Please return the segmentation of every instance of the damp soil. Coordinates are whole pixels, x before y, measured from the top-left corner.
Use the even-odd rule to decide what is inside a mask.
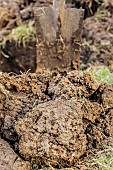
[[[86,72],[81,73],[78,71],[74,71],[64,74],[54,73],[47,71],[40,73],[30,73],[18,75],[17,76],[6,73],[1,73],[0,78],[0,97],[1,101],[0,106],[0,131],[2,140],[4,140],[8,142],[10,146],[14,151],[22,160],[32,162],[32,160],[37,164],[39,168],[46,166],[50,166],[59,168],[66,167],[75,166],[78,160],[86,154],[90,150],[96,149],[100,149],[102,144],[108,145],[113,138],[112,134],[113,130],[113,87],[101,84],[96,81]]]
[[[48,167],[61,168],[76,167],[81,159],[87,159],[87,152],[94,150],[103,150],[102,145],[107,145],[113,141],[113,90],[113,86],[99,83],[91,77],[89,73],[85,72],[73,71],[66,73],[54,73],[47,71],[36,73],[28,73],[36,71],[36,40],[27,44],[24,48],[23,45],[17,46],[15,42],[7,42],[6,47],[0,49],[0,76],[0,154],[0,170],[9,169],[27,170]],[[112,33],[113,21],[112,6],[105,8],[98,13],[98,7],[101,5],[94,1],[90,10],[85,1],[81,1],[77,0],[74,4],[78,8],[85,8],[85,15],[83,37],[83,47],[81,55],[81,61],[85,68],[94,65],[104,65],[108,66],[112,69],[112,43]],[[0,0],[0,9],[4,17],[0,18],[0,43],[4,36],[8,34],[12,29],[18,26],[22,23],[28,23],[29,19],[33,20],[33,8],[37,1],[39,6],[43,6],[46,1],[24,0],[6,0],[4,1]],[[27,72],[20,75],[20,71]]]

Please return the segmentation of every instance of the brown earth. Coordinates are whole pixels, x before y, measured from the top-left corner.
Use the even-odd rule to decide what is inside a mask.
[[[10,147],[7,142],[0,138],[0,170],[16,170],[14,169],[19,170],[31,170],[30,165],[30,163],[22,160],[18,157]]]
[[[97,82],[86,72],[82,73],[75,71],[60,74],[47,72],[36,73],[29,73],[18,75],[4,73],[0,72],[0,135],[2,139],[0,139],[0,165],[0,169],[29,169],[29,162],[33,165],[39,168],[46,166],[59,168],[64,167],[76,166],[79,158],[85,158],[88,152],[97,149],[103,149],[103,145],[109,144],[113,139],[113,90],[113,86],[104,85]],[[86,66],[98,65],[103,64],[109,66],[112,70],[112,44],[112,30],[113,24],[112,5],[110,1],[109,2],[107,10],[102,10],[94,16],[85,20],[84,23],[84,31],[83,35],[85,48],[83,50],[81,59]],[[16,46],[14,42],[7,42],[6,47],[0,49],[0,70],[7,72],[13,72],[18,73],[21,71],[26,71],[29,69],[34,72],[36,68],[36,42],[31,42],[25,47],[21,46]],[[5,0],[4,3],[0,0],[0,10],[2,13],[0,20],[0,44],[2,38],[10,32],[12,28],[19,26],[22,22],[27,23],[29,19],[33,19],[33,7],[36,1],[16,0]],[[85,9],[85,18],[95,13],[99,4],[93,1],[90,11],[90,4],[87,5],[85,1],[76,0],[75,5],[78,9],[81,5]],[[42,2],[39,6],[43,6]]]
[[[111,69],[112,71],[113,67],[113,29],[113,14],[110,10],[106,9],[102,9],[104,10],[98,10],[98,11],[93,17],[89,18],[88,18],[84,21],[84,25],[83,42],[84,46],[83,48],[81,60],[84,61],[82,62],[88,66],[88,67],[93,66],[102,65],[109,66]],[[113,8],[112,9],[113,11]]]
[[[0,129],[1,133],[1,137],[7,141],[18,155],[19,155],[25,160],[32,162],[33,159],[35,163],[37,163],[39,167],[43,166],[64,167],[68,167],[76,164],[77,160],[86,153],[89,149],[91,150],[94,148],[100,148],[101,144],[108,144],[111,139],[113,138],[112,134],[113,128],[113,104],[112,100],[113,96],[113,90],[112,86],[107,86],[100,84],[96,81],[86,72],[82,73],[75,71],[70,72],[63,75],[46,71],[46,72],[34,74],[30,73],[16,76],[5,73],[1,73],[0,78],[0,90],[1,96],[0,110],[1,108],[0,117],[1,125]]]
[[[15,40],[10,40],[10,42],[7,38],[10,33],[11,33],[12,29],[17,27],[21,25],[22,23],[26,24],[30,21],[28,20],[33,20],[33,6],[34,2],[33,1],[19,0],[7,0],[4,2],[5,1],[0,1],[0,9],[1,13],[0,18],[0,70],[4,72],[14,72],[18,74],[20,73],[20,71],[24,72],[30,69],[31,72],[35,72],[36,66],[36,42],[34,33],[32,33],[34,38],[24,45],[23,44],[23,43],[18,44],[18,42],[13,41]],[[4,41],[6,41],[5,46],[3,44]]]

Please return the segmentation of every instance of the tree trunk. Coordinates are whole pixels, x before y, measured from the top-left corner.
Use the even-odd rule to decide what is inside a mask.
[[[69,71],[74,69],[78,69],[80,65],[80,59],[81,39],[81,35],[83,16],[83,10],[72,8],[67,5],[66,5],[64,0],[55,2],[55,0],[53,4],[45,7],[46,6],[40,7],[35,7],[34,10],[37,38],[37,71],[42,70],[46,70],[48,69],[54,71],[61,71],[59,72],[65,71]]]

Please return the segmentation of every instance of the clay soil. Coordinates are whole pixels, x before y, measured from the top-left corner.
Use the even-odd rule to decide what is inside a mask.
[[[82,72],[74,70],[70,72],[58,73],[48,71],[39,72],[35,73],[36,65],[36,41],[34,41],[24,47],[22,45],[16,46],[15,42],[7,42],[6,47],[0,49],[0,120],[0,170],[35,170],[41,168],[49,167],[51,169],[56,168],[60,169],[73,167],[76,169],[87,169],[85,161],[86,162],[90,153],[98,151],[103,151],[105,145],[106,147],[113,142],[113,86],[99,83],[86,71]],[[85,10],[85,15],[83,35],[83,45],[81,56],[81,68],[86,68],[95,65],[107,65],[112,71],[112,50],[112,40],[113,34],[112,30],[113,24],[112,4],[104,6],[99,12],[98,9],[101,5],[94,1],[90,9],[84,1],[77,1],[73,4],[78,8],[82,6]],[[4,2],[1,0],[0,3],[1,12],[3,8],[3,16],[0,20],[0,37],[1,39],[14,28],[20,25],[20,23],[27,23],[30,19],[33,20],[33,7],[39,1],[12,0],[14,1],[7,0]],[[19,74],[22,70],[27,72]]]
[[[1,101],[0,106],[1,112],[0,116],[1,120],[0,124],[1,138],[8,142],[13,149],[23,160],[31,162],[34,161],[39,167],[46,166],[51,166],[59,168],[64,167],[76,166],[76,161],[88,152],[88,150],[96,148],[96,149],[100,148],[102,143],[107,145],[112,140],[113,122],[113,100],[112,102],[113,94],[113,90],[112,86],[108,86],[102,85],[98,83],[86,72],[81,74],[77,71],[73,71],[64,75],[53,73],[48,72],[33,74],[33,73],[18,75],[19,76],[10,75],[6,73],[1,73],[0,78],[0,91]],[[1,157],[1,166],[3,162],[2,154]],[[1,146],[1,150],[3,149]]]

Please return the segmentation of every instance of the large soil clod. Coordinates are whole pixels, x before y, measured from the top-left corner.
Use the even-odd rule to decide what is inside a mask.
[[[39,105],[29,113],[28,112],[24,118],[19,120],[16,126],[16,130],[19,135],[21,138],[19,144],[19,148],[20,152],[26,159],[30,159],[31,156],[35,157],[36,161],[40,163],[40,164],[49,165],[49,164],[54,165],[54,166],[59,164],[64,166],[65,165],[75,163],[76,158],[78,158],[83,155],[83,154],[86,149],[87,139],[86,141],[86,136],[84,133],[83,124],[82,119],[83,113],[81,109],[82,106],[81,103],[76,100],[76,98],[72,98],[69,100],[67,100],[60,98],[53,101],[48,102]]]
[[[81,73],[77,71],[73,71],[69,73],[66,73],[63,75],[46,71],[40,74],[29,74],[29,73],[16,76],[11,75],[4,73],[1,74],[0,81],[1,85],[0,91],[2,100],[0,106],[1,112],[0,116],[1,124],[1,137],[9,142],[13,149],[26,160],[30,161],[33,159],[38,165],[55,166],[61,166],[66,167],[75,164],[76,160],[82,156],[86,152],[88,148],[98,148],[102,142],[108,143],[111,138],[112,140],[113,120],[113,116],[112,111],[113,106],[112,99],[113,93],[112,86],[106,86],[100,84],[92,78],[87,72]]]

